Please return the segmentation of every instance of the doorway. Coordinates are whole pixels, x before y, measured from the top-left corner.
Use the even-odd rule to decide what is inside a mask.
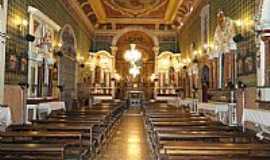
[[[209,80],[209,67],[206,65],[204,65],[202,71],[201,81],[202,87],[202,101],[204,102],[208,102],[208,96]]]

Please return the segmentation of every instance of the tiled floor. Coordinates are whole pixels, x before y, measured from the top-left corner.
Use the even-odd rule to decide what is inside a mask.
[[[102,152],[101,152],[100,156],[98,156],[97,160],[152,160],[151,155],[151,153],[147,140],[146,130],[144,128],[143,117],[138,114],[138,112],[129,111],[122,117],[120,125],[107,149]]]

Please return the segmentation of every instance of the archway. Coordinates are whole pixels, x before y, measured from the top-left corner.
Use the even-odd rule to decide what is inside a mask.
[[[72,100],[76,95],[76,60],[77,42],[75,33],[72,26],[68,24],[66,24],[62,29],[60,35],[60,40],[62,44],[61,50],[63,54],[60,58],[59,79],[59,83],[63,88],[61,99],[65,101],[67,105],[67,109],[70,109],[72,106]]]
[[[118,49],[115,56],[116,62],[115,64],[116,72],[120,74],[122,78],[122,80],[120,83],[120,87],[122,91],[118,93],[122,93],[119,97],[123,97],[124,95],[123,94],[125,90],[131,89],[135,86],[139,89],[144,90],[146,99],[151,98],[152,98],[153,94],[153,85],[150,80],[150,76],[154,73],[155,63],[155,54],[153,50],[153,49],[156,44],[151,36],[150,37],[148,33],[141,31],[137,30],[133,31],[126,32],[119,37],[117,42],[114,42]],[[141,71],[139,75],[137,77],[133,78],[129,73],[130,64],[123,58],[126,50],[130,49],[130,44],[133,44],[131,43],[136,44],[136,49],[138,49],[142,54],[142,60],[140,61]]]
[[[206,65],[204,65],[202,69],[201,77],[202,91],[202,101],[204,102],[208,102],[208,96],[209,80],[209,74],[210,70],[208,66]]]

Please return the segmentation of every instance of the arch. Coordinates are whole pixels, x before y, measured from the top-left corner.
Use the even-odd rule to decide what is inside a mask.
[[[97,52],[96,51],[95,56],[101,55],[111,58],[113,57],[109,52],[105,50],[102,50]]]
[[[63,51],[67,51],[73,53],[74,55],[76,54],[77,46],[77,41],[75,33],[73,27],[69,24],[65,24],[61,31],[60,36],[60,40],[62,45],[62,49]]]
[[[166,56],[174,56],[174,53],[173,53],[169,51],[165,51],[163,52],[158,55],[158,59],[160,59]]]
[[[126,28],[122,30],[115,36],[114,37],[112,41],[112,46],[116,46],[117,44],[117,43],[122,36],[129,32],[136,31],[140,31],[148,35],[153,41],[155,46],[159,46],[159,41],[157,37],[150,31],[142,27],[130,27]]]
[[[210,79],[210,69],[208,65],[204,65],[202,68],[201,76],[202,92],[202,101],[204,102],[208,102],[208,91]]]
[[[208,83],[209,86],[210,76],[210,67],[209,69],[208,65],[205,65],[202,67],[201,78],[202,83]]]

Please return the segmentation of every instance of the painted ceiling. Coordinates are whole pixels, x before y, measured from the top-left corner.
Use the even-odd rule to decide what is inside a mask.
[[[85,24],[89,24],[93,31],[100,30],[115,30],[122,29],[128,26],[142,26],[148,29],[159,30],[179,30],[183,25],[185,20],[191,13],[201,0],[61,0],[76,17],[89,22],[84,22]]]

